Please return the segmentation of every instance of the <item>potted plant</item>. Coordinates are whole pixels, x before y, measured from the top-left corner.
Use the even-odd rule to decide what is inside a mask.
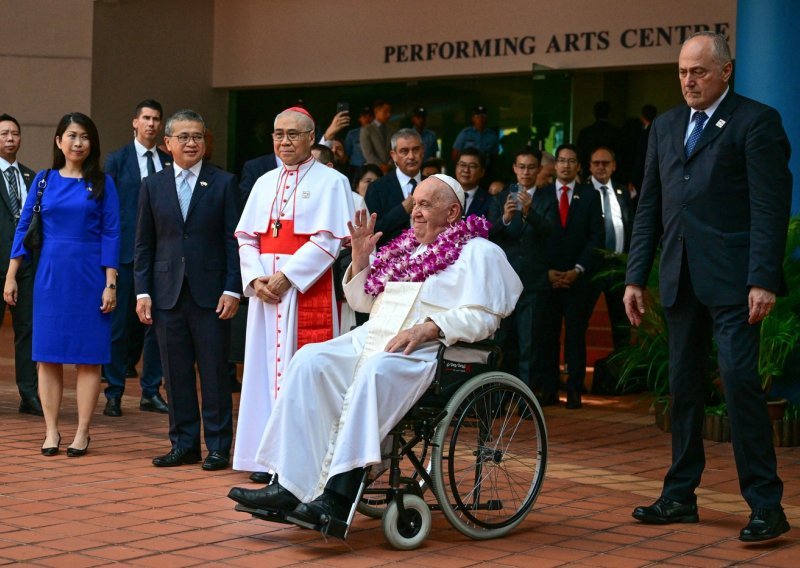
[[[653,407],[656,413],[656,422],[662,429],[669,424],[669,395],[667,327],[662,307],[658,299],[658,259],[656,257],[646,291],[648,308],[644,316],[642,325],[634,329],[632,345],[612,355],[609,359],[619,370],[619,387],[623,388],[627,382],[643,380],[647,389],[655,395]],[[787,381],[800,381],[800,375],[787,376],[787,360],[798,354],[798,345],[800,341],[800,217],[795,217],[790,220],[784,271],[790,295],[778,299],[770,315],[762,322],[760,339],[759,372],[765,392],[769,392],[774,383],[780,383],[783,387]],[[718,422],[722,424],[720,432],[725,432],[724,423],[728,413],[720,387],[713,387],[714,378],[719,376],[715,347],[711,354],[709,381],[709,399],[707,405],[708,422]],[[773,428],[782,430],[780,422],[784,412],[783,408],[777,418],[779,424]],[[782,432],[776,432],[776,438],[783,439]]]

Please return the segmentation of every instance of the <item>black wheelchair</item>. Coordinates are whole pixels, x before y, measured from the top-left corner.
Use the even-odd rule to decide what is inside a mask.
[[[545,475],[547,452],[547,433],[541,407],[530,389],[520,379],[499,370],[502,358],[499,346],[487,342],[440,347],[436,375],[427,392],[389,434],[383,463],[367,470],[357,499],[345,524],[332,518],[326,524],[313,526],[295,523],[344,540],[357,511],[369,517],[381,519],[384,536],[394,548],[408,550],[416,548],[426,539],[431,527],[431,511],[440,510],[455,529],[472,539],[489,539],[503,536],[520,524],[531,510],[541,490]],[[293,522],[291,518],[240,506],[236,509],[273,522]]]

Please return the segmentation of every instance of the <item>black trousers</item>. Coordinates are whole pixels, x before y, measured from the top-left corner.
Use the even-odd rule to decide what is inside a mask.
[[[592,298],[592,291],[588,284],[574,288],[543,291],[537,297],[534,313],[534,336],[536,344],[533,349],[534,361],[533,381],[536,386],[541,387],[544,398],[554,395],[558,388],[560,353],[560,340],[562,320],[565,328],[564,357],[568,372],[567,387],[573,389],[581,389],[584,383],[586,368],[586,332],[593,307],[590,303]]]
[[[684,263],[681,272],[679,290],[675,304],[665,309],[666,320],[669,328],[669,375],[672,400],[672,464],[665,477],[663,495],[682,503],[696,503],[695,490],[700,482],[705,463],[702,435],[705,404],[709,382],[709,362],[712,334],[717,343],[720,371],[730,420],[732,443],[741,493],[751,508],[779,508],[784,486],[777,474],[777,463],[772,441],[772,433],[766,407],[766,396],[761,387],[758,366],[760,324],[751,325],[747,322],[749,311],[748,305],[718,306],[705,306],[698,300],[693,291],[688,269]]]
[[[18,389],[21,398],[26,399],[38,398],[38,377],[36,365],[32,360],[33,299],[33,288],[35,272],[35,265],[29,261],[24,261],[20,267],[17,274],[18,297],[16,306],[8,306],[11,313],[15,350],[15,376]],[[2,312],[0,312],[0,322],[4,316],[6,304],[1,298]]]
[[[154,310],[153,316],[169,400],[170,438],[173,448],[200,449],[201,410],[197,395],[197,383],[195,363],[199,372],[202,401],[202,421],[205,444],[209,451],[230,452],[233,432],[231,384],[227,376],[228,355],[230,343],[230,320],[220,320],[214,309],[201,307],[193,299],[185,282],[175,308]]]

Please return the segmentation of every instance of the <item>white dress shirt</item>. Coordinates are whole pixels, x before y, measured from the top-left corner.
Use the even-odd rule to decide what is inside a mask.
[[[15,167],[15,174],[20,195],[20,208],[22,209],[26,200],[28,191],[21,172],[19,163],[15,160],[12,164],[0,156],[0,170],[2,170],[4,187],[6,192],[8,192],[8,182],[5,176],[6,170],[10,167]]]
[[[137,156],[141,179],[143,179],[149,175],[147,169],[147,157],[145,156],[145,152],[150,151],[152,152],[153,160],[155,168],[155,172],[160,172],[163,168],[157,149],[156,145],[149,149],[145,147],[134,137],[134,144]]]

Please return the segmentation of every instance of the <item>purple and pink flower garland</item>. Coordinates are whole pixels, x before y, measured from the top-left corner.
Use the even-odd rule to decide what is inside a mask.
[[[415,237],[412,229],[407,230],[379,250],[364,287],[366,293],[375,296],[383,292],[387,282],[422,282],[453,264],[459,258],[463,244],[476,237],[487,237],[490,223],[482,216],[470,215],[467,219],[455,223],[439,234],[423,253],[412,257],[411,255],[420,244]]]

